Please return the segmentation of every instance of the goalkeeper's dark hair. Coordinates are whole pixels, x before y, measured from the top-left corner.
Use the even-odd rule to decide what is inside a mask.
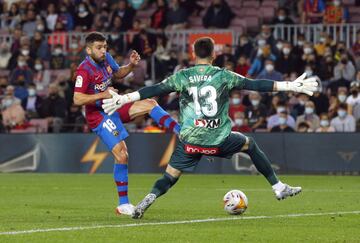
[[[200,58],[207,58],[211,57],[212,53],[214,49],[214,45],[213,40],[209,37],[203,37],[198,39],[197,39],[194,45],[194,51],[196,56]]]
[[[92,32],[90,33],[86,36],[85,41],[86,45],[88,45],[92,44],[97,41],[100,42],[106,41],[106,36],[99,32]]]

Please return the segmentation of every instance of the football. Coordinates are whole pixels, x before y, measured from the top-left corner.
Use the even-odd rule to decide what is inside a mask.
[[[223,199],[224,203],[224,210],[230,214],[232,215],[236,215],[241,214],[245,212],[248,206],[248,200],[246,196],[242,191],[238,190],[232,190],[228,192],[227,192],[224,197]]]

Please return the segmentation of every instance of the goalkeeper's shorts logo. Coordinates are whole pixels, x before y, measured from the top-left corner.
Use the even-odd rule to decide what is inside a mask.
[[[221,119],[195,119],[194,121],[194,125],[197,127],[201,127],[208,128],[212,129],[217,128],[219,127],[221,123]]]
[[[203,147],[187,144],[186,144],[184,148],[186,153],[189,154],[200,154],[211,155],[215,155],[219,153],[219,148],[217,147]]]

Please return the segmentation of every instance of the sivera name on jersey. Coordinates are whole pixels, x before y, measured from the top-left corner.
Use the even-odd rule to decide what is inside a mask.
[[[106,81],[101,83],[102,84],[96,84],[94,88],[96,89],[94,90],[105,91],[107,87],[111,84],[111,79],[107,79]]]
[[[194,124],[196,127],[200,127],[214,129],[219,127],[221,123],[221,119],[196,119],[194,120]]]
[[[203,81],[211,81],[212,77],[211,75],[196,75],[194,76],[189,76],[189,79],[190,83],[202,82]]]

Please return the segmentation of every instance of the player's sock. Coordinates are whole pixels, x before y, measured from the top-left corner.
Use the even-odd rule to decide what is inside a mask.
[[[128,196],[128,165],[126,164],[114,164],[114,179],[117,186],[117,188],[119,199],[119,205],[129,203]]]
[[[178,178],[176,178],[165,172],[163,176],[159,179],[158,179],[154,185],[152,190],[151,193],[155,194],[157,198],[162,195],[166,193],[178,180]]]
[[[249,155],[257,169],[260,173],[264,175],[270,184],[273,185],[277,184],[279,181],[274,171],[268,158],[263,151],[262,152],[256,143],[253,138],[249,138],[249,149],[245,152]]]
[[[151,110],[150,115],[153,120],[158,124],[165,127],[171,131],[177,134],[179,134],[180,130],[180,125],[164,110],[158,105]]]

